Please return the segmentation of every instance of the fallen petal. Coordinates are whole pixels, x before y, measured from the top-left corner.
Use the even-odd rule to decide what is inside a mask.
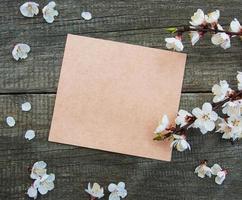
[[[28,17],[34,17],[35,14],[36,16],[39,12],[39,8],[37,7],[40,5],[34,2],[28,2],[24,3],[24,4],[20,6],[20,11],[23,16]]]
[[[22,111],[25,111],[26,112],[31,110],[31,104],[28,102],[26,102],[21,105]]]
[[[81,15],[83,19],[87,20],[91,20],[92,18],[92,14],[89,12],[82,12]]]
[[[32,140],[35,136],[35,131],[33,130],[27,130],[25,134],[25,138],[29,140]]]
[[[47,23],[53,23],[55,19],[55,17],[59,15],[58,11],[56,9],[55,11],[56,3],[53,1],[50,2],[42,9],[43,15],[44,18]]]
[[[28,189],[27,193],[30,198],[32,198],[36,199],[37,197],[37,189],[32,186],[31,185]]]
[[[14,59],[18,61],[20,59],[26,59],[28,55],[28,54],[30,51],[30,46],[26,44],[20,43],[18,45],[17,43],[12,51],[12,55]]]
[[[7,123],[9,127],[13,127],[15,124],[16,123],[14,118],[10,116],[6,118],[6,123]]]

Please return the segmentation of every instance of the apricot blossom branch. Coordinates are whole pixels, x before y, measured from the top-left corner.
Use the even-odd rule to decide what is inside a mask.
[[[191,42],[193,46],[207,33],[211,33],[212,35],[211,40],[212,44],[217,45],[215,46],[220,46],[224,49],[230,48],[231,46],[231,38],[234,37],[239,36],[242,40],[242,27],[239,21],[235,18],[233,20],[230,24],[230,26],[228,30],[224,30],[222,26],[218,23],[218,20],[220,16],[220,12],[221,11],[217,10],[206,15],[204,13],[201,9],[198,9],[191,18],[190,25],[186,25],[181,27],[172,27],[165,29],[168,31],[173,34],[177,34],[175,35],[177,36],[168,38],[165,39],[166,43],[166,48],[171,49],[178,51],[183,51],[184,47],[182,42],[184,33],[188,32],[190,37]]]
[[[237,76],[238,86],[238,90],[233,90],[229,87],[228,82],[224,80],[219,83],[213,86],[212,91],[214,95],[213,99],[213,103],[204,102],[202,109],[198,108],[194,108],[191,113],[184,110],[179,111],[175,120],[175,123],[171,123],[172,124],[176,124],[175,126],[171,125],[167,116],[168,115],[164,115],[161,122],[154,132],[156,135],[153,140],[158,140],[173,139],[171,146],[176,148],[179,151],[183,151],[191,148],[189,144],[186,140],[188,128],[199,128],[202,134],[213,131],[217,127],[217,132],[223,133],[222,138],[231,140],[233,142],[238,139],[242,138],[242,72],[238,72]],[[219,117],[218,112],[222,111],[223,115]]]

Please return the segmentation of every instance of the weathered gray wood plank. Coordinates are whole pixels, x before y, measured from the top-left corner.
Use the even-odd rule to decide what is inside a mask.
[[[108,183],[112,181],[122,180],[126,182],[129,194],[127,200],[194,199],[241,199],[242,192],[241,185],[242,176],[241,169],[242,162],[241,157],[242,149],[241,144],[233,146],[221,139],[218,133],[208,134],[204,136],[194,130],[189,138],[192,145],[192,151],[183,153],[173,152],[173,161],[169,163],[117,154],[47,142],[48,133],[54,104],[55,95],[49,94],[40,94],[36,95],[0,95],[0,199],[27,199],[25,192],[31,181],[28,177],[28,167],[38,160],[45,160],[49,165],[48,170],[57,174],[56,189],[40,199],[59,199],[64,200],[89,199],[83,190],[89,181],[92,182],[96,181],[107,187]],[[50,25],[46,24],[40,15],[32,19],[26,19],[21,16],[17,8],[25,1],[7,0],[1,0],[0,17],[1,21],[0,32],[0,93],[55,93],[58,81],[64,48],[66,34],[71,33],[158,48],[165,48],[164,40],[169,34],[165,33],[164,28],[170,26],[187,24],[190,16],[198,7],[208,11],[218,9],[222,11],[221,24],[228,24],[233,17],[237,17],[242,22],[242,4],[240,0],[223,1],[204,0],[200,1],[186,0],[173,1],[165,0],[76,0],[56,1],[60,15],[54,23]],[[211,46],[208,38],[193,49],[187,43],[185,52],[189,53],[183,87],[183,92],[204,92],[209,91],[212,85],[220,79],[225,79],[236,85],[235,72],[242,69],[241,41],[233,39],[233,47],[227,51]],[[200,160],[206,158],[212,164],[216,162],[229,169],[230,173],[223,186],[216,186],[212,179],[200,180],[193,173],[194,168]],[[20,63],[13,60],[10,52],[16,42],[25,42],[31,45],[32,51],[28,59]],[[182,95],[181,107],[189,110],[196,105],[200,105],[211,98],[209,94],[191,94]],[[25,130],[31,128],[37,131],[37,138],[30,142],[23,139]],[[25,100],[32,101],[33,109],[29,114],[21,112],[19,106]],[[17,118],[17,126],[9,129],[4,122],[4,117],[10,115]],[[90,10],[94,17],[91,21],[84,21],[79,17],[82,10]],[[39,0],[41,7],[47,3],[43,0]]]
[[[158,48],[165,48],[164,38],[170,35],[163,31],[165,27],[177,25],[187,24],[190,17],[197,8],[201,8],[207,11],[217,9],[221,9],[221,20],[222,24],[227,24],[235,17],[242,21],[242,4],[240,0],[231,0],[228,7],[227,1],[223,1],[203,0],[199,1],[187,0],[172,1],[166,0],[129,0],[124,1],[120,0],[112,1],[114,0],[76,0],[56,1],[60,15],[53,24],[49,24],[45,23],[41,15],[34,18],[28,19],[24,18],[20,13],[18,9],[23,2],[17,1],[2,0],[0,10],[0,17],[1,21],[0,32],[0,44],[1,48],[0,53],[0,93],[51,92],[56,92],[64,49],[65,39],[67,33],[77,34],[129,43]],[[213,47],[210,43],[210,38],[201,41],[194,49],[186,41],[186,48],[185,52],[189,53],[186,69],[183,88],[183,92],[204,91],[210,91],[212,85],[220,79],[225,79],[231,82],[234,87],[236,83],[235,78],[235,72],[242,69],[242,42],[233,38],[233,46],[230,50],[225,51],[217,47]],[[14,45],[19,42],[26,42],[33,48],[27,60],[20,62],[15,62],[12,58],[10,53]],[[94,15],[91,21],[83,21],[80,16],[82,10],[89,10]],[[46,4],[45,0],[39,0],[41,7]]]
[[[57,200],[70,200],[88,199],[88,196],[83,191],[89,181],[92,182],[96,181],[105,186],[105,190],[110,182],[121,180],[125,181],[128,192],[127,200],[153,200],[168,199],[172,200],[179,199],[185,200],[202,199],[227,199],[240,200],[242,193],[241,185],[242,183],[242,177],[241,168],[242,162],[241,158],[242,148],[241,142],[237,145],[232,146],[229,142],[223,141],[218,133],[211,133],[203,136],[197,131],[193,131],[189,137],[189,140],[192,146],[192,151],[182,153],[174,152],[172,162],[164,162],[100,151],[47,142],[48,133],[54,105],[55,95],[47,94],[39,94],[35,95],[0,95],[0,114],[1,118],[0,131],[0,199],[15,199],[22,200],[27,199],[25,192],[31,181],[28,175],[28,167],[38,160],[45,160],[48,164],[48,171],[56,174],[56,189],[39,199]],[[229,169],[229,174],[225,181],[224,185],[220,186],[215,184],[213,178],[199,179],[193,172],[194,168],[201,159],[208,159],[211,165],[216,162]],[[203,94],[183,94],[180,107],[189,110],[196,106],[200,106],[203,102],[211,100],[211,95],[205,93]],[[37,131],[37,137],[31,141],[24,140],[24,130],[31,128]],[[8,128],[5,124],[3,120],[8,115],[14,116],[17,120],[17,125],[13,128]],[[20,111],[20,103],[29,100],[33,106],[33,111],[26,113]],[[107,193],[104,199],[108,199]]]

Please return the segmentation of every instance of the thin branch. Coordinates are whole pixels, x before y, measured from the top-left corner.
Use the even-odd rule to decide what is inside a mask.
[[[231,36],[242,36],[242,32],[234,32],[223,30],[218,29],[217,27],[213,28],[206,26],[200,26],[196,27],[188,26],[183,26],[182,28],[178,28],[174,33],[182,34],[182,33],[191,31],[195,31],[204,33],[208,32],[215,33],[225,33]]]
[[[96,200],[96,197],[94,197],[90,195],[90,200]]]

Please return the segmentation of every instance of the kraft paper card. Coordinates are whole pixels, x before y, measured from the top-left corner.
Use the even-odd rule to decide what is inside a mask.
[[[178,110],[183,79],[186,58],[186,54],[179,53],[104,40],[72,35],[68,34],[58,88],[50,133],[49,137],[49,141],[114,152],[136,156],[168,161],[171,161],[171,153],[170,142],[161,142],[153,141],[154,134],[153,133],[159,121],[164,113],[168,114],[171,120],[175,118]]]

